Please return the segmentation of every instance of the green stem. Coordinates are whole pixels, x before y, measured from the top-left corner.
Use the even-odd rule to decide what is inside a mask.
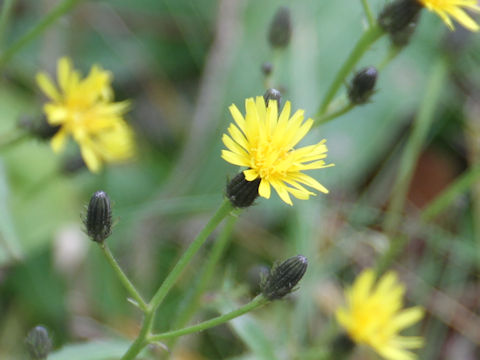
[[[334,119],[343,115],[351,110],[355,107],[355,104],[349,102],[338,109],[331,112],[332,113],[326,114],[316,120],[314,126],[318,126],[326,123]]]
[[[351,72],[353,68],[363,55],[370,47],[375,42],[385,33],[378,25],[374,25],[367,30],[361,37],[348,57],[336,75],[326,94],[324,99],[320,106],[314,118],[319,118],[325,114],[330,103],[341,86],[344,82],[346,78]]]
[[[466,171],[452,184],[431,202],[422,210],[420,218],[424,222],[430,221],[447,208],[456,197],[466,191],[480,179],[480,165],[475,166],[471,167]]]
[[[439,59],[433,66],[428,85],[419,112],[414,121],[413,128],[406,145],[400,164],[399,172],[392,190],[392,198],[387,211],[387,215],[383,226],[384,232],[389,236],[395,233],[401,221],[402,213],[411,179],[424,142],[433,121],[435,107],[442,89],[446,74],[446,64],[444,59]]]
[[[6,137],[0,140],[0,151],[4,151],[18,144],[27,139],[30,135],[29,133],[23,132],[16,132],[13,134],[7,135]]]
[[[231,235],[237,220],[237,216],[231,215],[227,218],[226,223],[214,244],[210,254],[207,259],[207,261],[200,274],[187,304],[179,313],[179,317],[175,323],[174,328],[179,328],[184,326],[190,319],[195,312],[199,305],[201,297],[214,274],[218,263],[221,258],[231,239]],[[169,347],[173,347],[173,343],[169,343]]]
[[[388,51],[385,57],[382,61],[377,67],[377,71],[380,73],[396,56],[400,53],[402,49],[401,47],[391,46]]]
[[[2,48],[6,30],[9,22],[12,8],[13,8],[14,0],[5,0],[2,9],[0,16],[0,48]]]
[[[149,338],[149,342],[158,341],[170,338],[177,337],[205,330],[212,327],[217,326],[242,315],[264,305],[270,301],[261,295],[259,295],[247,304],[233,311],[228,313],[186,328],[171,331],[155,335],[153,335]]]
[[[4,52],[0,55],[0,68],[2,67],[19,51],[38,36],[46,29],[50,26],[59,18],[70,10],[78,2],[83,0],[63,0],[33,28],[30,30],[19,39]]]
[[[138,354],[149,344],[148,338],[152,327],[154,315],[154,311],[146,311],[141,330],[138,336],[129,348],[126,353],[122,356],[121,360],[131,360],[135,359]]]
[[[147,303],[145,302],[140,294],[135,287],[131,282],[123,271],[114,257],[107,244],[105,243],[98,244],[99,245],[108,262],[110,264],[125,288],[129,293],[131,297],[135,300],[141,310],[145,312],[148,307]]]
[[[208,237],[223,219],[230,213],[233,208],[229,200],[226,198],[217,211],[206,225],[193,241],[174,267],[155,294],[149,304],[149,309],[155,311],[168,293],[171,288],[177,281],[183,271],[200,248],[204,243]]]
[[[373,27],[375,24],[375,18],[374,18],[368,2],[368,0],[361,0],[364,11],[367,18],[368,23],[370,27]]]

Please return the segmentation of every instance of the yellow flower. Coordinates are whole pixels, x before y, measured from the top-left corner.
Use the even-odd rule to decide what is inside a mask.
[[[65,146],[67,136],[71,135],[79,145],[84,160],[88,168],[93,172],[97,172],[101,169],[103,162],[117,162],[126,160],[134,156],[134,144],[132,131],[123,118],[123,114],[128,110],[129,103],[125,101],[121,102],[113,102],[112,78],[111,73],[95,65],[91,69],[87,77],[83,79],[78,71],[74,70],[70,59],[65,56],[58,60],[57,72],[58,88],[47,74],[43,72],[38,73],[36,79],[39,86],[51,100],[43,106],[49,124],[62,126],[52,139],[51,145],[54,152],[61,152]]]
[[[326,165],[324,159],[327,155],[326,139],[316,144],[297,149],[293,148],[309,131],[313,123],[312,118],[303,123],[304,110],[297,110],[290,118],[291,104],[287,101],[279,117],[278,108],[276,100],[270,100],[267,107],[263,97],[259,96],[256,100],[249,98],[245,100],[246,116],[242,115],[236,106],[232,104],[229,109],[236,124],[230,124],[228,131],[229,135],[224,134],[222,140],[228,150],[222,150],[222,158],[231,164],[247,167],[243,174],[248,182],[260,178],[259,195],[269,199],[272,186],[285,203],[292,205],[289,193],[299,199],[307,199],[314,193],[306,189],[302,183],[324,193],[328,193],[327,189],[317,181],[311,177],[302,173],[303,170],[318,169],[334,165]]]
[[[345,308],[339,308],[336,313],[337,322],[347,331],[349,336],[355,343],[368,345],[384,358],[390,360],[414,360],[416,355],[406,349],[420,348],[423,344],[423,338],[416,336],[401,336],[399,332],[419,321],[423,316],[423,310],[420,306],[407,309],[403,309],[403,296],[406,288],[398,282],[396,274],[392,272],[387,273],[379,279],[378,284],[374,286],[376,275],[372,269],[367,269],[360,274],[351,288],[345,290],[345,295],[347,304]]]
[[[477,0],[418,0],[422,6],[426,7],[428,10],[436,12],[452,31],[454,28],[451,18],[452,17],[466,28],[472,31],[478,31],[480,28],[478,24],[464,11],[464,8],[479,12],[480,10]]]

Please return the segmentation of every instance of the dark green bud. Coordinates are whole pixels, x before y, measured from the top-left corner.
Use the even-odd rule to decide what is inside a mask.
[[[25,339],[25,344],[28,351],[32,360],[45,360],[52,349],[52,342],[49,336],[48,332],[45,327],[41,326],[36,326],[30,331]]]
[[[331,348],[332,354],[332,358],[339,359],[346,359],[351,353],[354,349],[356,344],[351,339],[347,334],[343,333],[336,336],[332,343]]]
[[[90,200],[84,222],[88,236],[94,241],[102,244],[106,238],[111,235],[112,221],[112,216],[110,200],[107,194],[103,191],[98,191],[93,194]]]
[[[261,69],[262,73],[266,76],[268,76],[272,73],[273,69],[273,64],[269,62],[264,62],[261,67]]]
[[[260,177],[252,181],[247,181],[242,171],[234,177],[227,185],[226,191],[226,195],[234,207],[243,208],[251,206],[255,200],[258,196],[258,190],[260,183]]]
[[[348,88],[348,96],[352,104],[363,104],[367,102],[374,91],[375,86],[378,75],[378,73],[375,67],[370,66],[362,69],[355,74]]]
[[[392,36],[405,30],[411,24],[417,22],[422,6],[418,0],[397,0],[388,4],[387,4],[381,12],[378,18],[378,23],[381,28]]]
[[[26,116],[21,118],[19,122],[19,126],[27,131],[32,135],[37,138],[43,140],[49,140],[59,131],[60,127],[59,125],[55,126],[50,125],[46,120],[45,116],[38,119]]]
[[[280,91],[277,90],[273,88],[269,88],[263,95],[266,106],[268,107],[269,101],[272,100],[276,100],[278,108],[280,108],[281,104],[281,96],[282,98]]]
[[[271,46],[275,48],[280,48],[288,46],[291,36],[292,30],[291,17],[290,10],[286,7],[280,7],[275,14],[270,24],[268,36],[268,40]]]
[[[417,27],[418,20],[418,16],[417,19],[416,19],[406,26],[403,30],[390,34],[390,39],[393,45],[399,48],[406,46],[409,42],[415,31]]]
[[[306,271],[308,263],[307,258],[301,255],[297,255],[286,260],[278,265],[273,266],[270,272],[261,285],[262,293],[267,299],[271,300],[280,299],[292,292],[297,284],[302,278]]]

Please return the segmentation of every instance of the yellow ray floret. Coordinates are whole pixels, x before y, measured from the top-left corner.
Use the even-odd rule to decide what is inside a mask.
[[[453,18],[463,26],[471,31],[478,31],[480,28],[478,24],[465,12],[465,8],[473,11],[480,12],[480,8],[478,4],[477,0],[418,0],[421,4],[423,6],[439,15],[439,16],[451,30],[454,30],[454,26],[451,18]]]
[[[260,177],[259,195],[269,199],[272,186],[283,201],[292,206],[291,195],[299,199],[307,199],[314,193],[303,187],[305,185],[324,193],[328,193],[327,189],[316,180],[301,171],[305,170],[318,169],[333,166],[333,164],[326,164],[324,160],[327,156],[326,139],[316,144],[296,149],[293,149],[297,144],[308,132],[312,126],[314,120],[310,119],[304,122],[304,110],[298,110],[291,116],[291,104],[287,101],[279,116],[277,102],[274,100],[270,100],[267,107],[263,97],[259,96],[255,101],[252,97],[245,100],[246,113],[245,118],[233,103],[229,109],[235,122],[228,127],[228,134],[224,134],[222,140],[228,150],[222,150],[222,158],[230,163],[247,168],[244,172],[246,180],[252,181]]]
[[[78,71],[74,70],[71,60],[65,56],[58,61],[57,72],[58,88],[47,74],[42,72],[38,73],[36,79],[39,86],[50,100],[43,107],[49,124],[61,126],[59,130],[51,140],[52,149],[56,152],[62,151],[69,135],[79,144],[82,156],[88,168],[93,172],[98,172],[104,162],[117,162],[126,160],[134,156],[134,149],[133,132],[122,117],[129,108],[129,102],[113,102],[112,78],[111,73],[97,66],[92,67],[88,76],[83,79]]]
[[[368,345],[386,360],[416,360],[415,354],[407,350],[419,348],[423,345],[423,338],[415,336],[403,336],[398,333],[419,321],[423,316],[423,308],[417,307],[403,309],[403,296],[406,288],[398,281],[395,273],[390,272],[381,277],[374,286],[376,276],[373,270],[367,269],[356,279],[352,287],[345,291],[346,307],[339,308],[336,313],[337,320],[355,343]]]

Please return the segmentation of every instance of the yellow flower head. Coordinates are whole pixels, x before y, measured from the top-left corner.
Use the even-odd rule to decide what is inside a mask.
[[[58,88],[47,74],[43,72],[38,73],[36,79],[39,86],[51,100],[43,106],[49,124],[55,126],[60,125],[60,129],[52,139],[51,146],[55,152],[60,152],[65,146],[67,136],[71,135],[80,146],[82,156],[88,168],[93,172],[99,172],[103,162],[118,162],[131,158],[134,154],[133,132],[123,119],[123,114],[127,111],[129,106],[128,102],[113,102],[112,78],[111,73],[97,66],[92,67],[88,76],[83,79],[78,71],[74,70],[70,59],[65,56],[58,60],[57,72]]]
[[[422,346],[424,340],[420,337],[399,335],[399,332],[419,321],[423,316],[423,310],[420,306],[407,309],[403,309],[403,296],[406,288],[398,282],[396,274],[392,272],[387,273],[379,279],[378,284],[374,285],[376,275],[372,269],[367,269],[360,274],[351,288],[345,290],[346,308],[339,308],[336,313],[337,322],[347,331],[349,336],[355,343],[368,345],[384,358],[390,360],[414,360],[416,356],[406,349],[414,349]]]
[[[451,18],[452,17],[466,28],[472,31],[478,31],[480,28],[478,24],[465,12],[464,8],[479,12],[480,10],[477,0],[418,0],[422,6],[426,7],[428,10],[436,12],[452,31],[454,28]]]
[[[236,124],[230,124],[228,131],[229,135],[224,134],[222,140],[228,150],[222,150],[222,158],[231,164],[247,167],[243,174],[248,182],[260,178],[259,195],[269,199],[272,186],[285,203],[292,205],[289,193],[299,199],[307,199],[314,193],[306,189],[302,183],[324,193],[328,193],[327,189],[313,178],[302,173],[303,170],[318,169],[334,165],[326,165],[324,159],[327,155],[326,139],[317,144],[296,149],[293,148],[309,131],[313,123],[312,118],[303,123],[304,115],[304,110],[298,110],[290,117],[291,105],[288,100],[278,117],[278,108],[276,100],[270,100],[267,108],[264,98],[260,96],[255,99],[249,98],[245,100],[246,116],[242,115],[236,106],[232,104],[229,109]]]

